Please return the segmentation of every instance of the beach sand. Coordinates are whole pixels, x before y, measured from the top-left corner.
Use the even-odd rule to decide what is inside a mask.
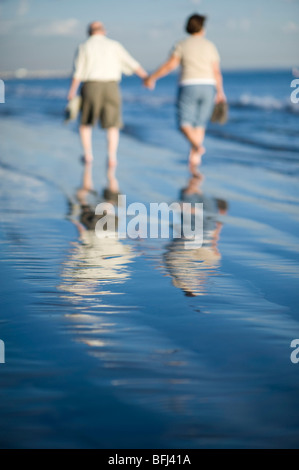
[[[297,405],[299,366],[290,361],[290,342],[298,336],[298,185],[296,176],[262,166],[265,152],[253,147],[207,137],[202,170],[204,177],[201,189],[207,205],[214,207],[217,200],[227,201],[227,211],[210,215],[206,234],[210,242],[199,250],[184,250],[178,241],[157,239],[99,241],[91,230],[81,235],[71,214],[79,210],[75,191],[80,187],[83,169],[80,159],[79,138],[72,127],[41,122],[35,125],[7,117],[1,124],[0,162],[1,186],[1,298],[0,337],[6,344],[6,364],[0,364],[0,447],[39,448],[43,447],[160,448],[298,447],[299,414]],[[121,191],[129,202],[174,202],[188,182],[186,155],[167,148],[140,142],[122,133],[119,152],[118,178]],[[101,195],[106,184],[105,167],[105,139],[102,131],[94,135],[95,158],[93,169],[94,188]],[[247,159],[261,160],[261,165],[251,165]]]

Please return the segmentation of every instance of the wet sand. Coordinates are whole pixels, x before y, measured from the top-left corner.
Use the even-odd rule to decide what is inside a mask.
[[[0,337],[6,344],[6,364],[0,365],[0,447],[190,448],[267,447],[298,447],[299,414],[297,405],[298,365],[290,361],[290,342],[298,336],[298,193],[296,176],[242,163],[241,153],[260,159],[260,150],[207,138],[200,195],[206,205],[206,243],[199,251],[186,250],[175,240],[127,240],[102,243],[91,230],[79,231],[75,221],[80,215],[80,204],[75,196],[82,179],[78,138],[71,127],[58,127],[45,123],[34,126],[8,118],[1,123],[0,163],[1,185],[1,296]],[[122,135],[120,143],[118,177],[121,192],[127,195],[128,202],[175,202],[189,179],[184,155],[164,148],[148,145]],[[95,136],[94,187],[100,196],[106,184],[104,135],[99,131]],[[226,211],[219,210],[218,200],[227,202]]]

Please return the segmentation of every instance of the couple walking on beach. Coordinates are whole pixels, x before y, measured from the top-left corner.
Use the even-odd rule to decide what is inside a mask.
[[[196,174],[198,165],[205,150],[203,144],[207,124],[212,114],[214,104],[226,101],[223,88],[219,54],[214,44],[204,37],[205,30],[204,26],[206,17],[194,13],[187,21],[186,30],[190,36],[175,45],[168,60],[159,67],[156,71],[149,75],[142,67],[126,50],[119,42],[107,38],[103,23],[97,22],[91,23],[88,30],[89,38],[79,46],[75,59],[73,76],[67,100],[73,99],[76,95],[82,81],[81,92],[82,101],[80,127],[80,135],[84,153],[85,164],[93,161],[92,142],[92,128],[99,120],[102,127],[107,130],[108,169],[114,173],[117,163],[117,151],[119,139],[119,130],[122,126],[121,113],[121,98],[118,84],[123,73],[127,75],[135,74],[143,80],[144,85],[150,89],[154,89],[156,81],[181,65],[181,70],[177,102],[177,113],[178,127],[190,144],[189,165],[191,173]]]

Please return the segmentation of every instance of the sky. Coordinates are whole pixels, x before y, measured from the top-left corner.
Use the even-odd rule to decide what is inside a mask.
[[[25,68],[29,70],[50,70],[71,71],[74,54],[77,45],[86,39],[86,28],[88,23],[94,20],[102,21],[106,27],[108,36],[121,42],[134,57],[150,72],[167,58],[174,43],[185,37],[184,28],[187,17],[194,13],[207,14],[206,37],[214,42],[219,50],[223,69],[274,68],[290,68],[299,66],[299,0],[132,0],[0,0],[0,72],[9,71]]]

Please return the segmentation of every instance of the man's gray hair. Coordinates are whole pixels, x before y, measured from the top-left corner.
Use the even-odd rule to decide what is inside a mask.
[[[100,32],[104,32],[104,27],[103,23],[102,23],[98,21],[94,21],[88,25],[88,35],[90,36],[96,33]]]

